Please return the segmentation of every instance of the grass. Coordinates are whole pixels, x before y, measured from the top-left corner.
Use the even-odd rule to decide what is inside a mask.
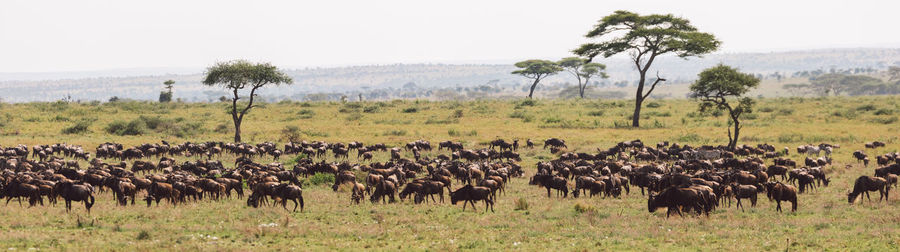
[[[304,213],[292,213],[277,207],[247,208],[245,199],[231,198],[216,202],[206,200],[173,207],[165,203],[160,206],[115,206],[109,191],[96,194],[97,202],[89,216],[78,203],[69,214],[62,205],[24,208],[13,202],[0,209],[0,248],[71,250],[115,250],[125,248],[136,250],[238,250],[302,248],[306,250],[596,250],[857,250],[896,251],[900,234],[900,197],[893,193],[889,203],[861,201],[848,206],[845,195],[853,180],[861,175],[872,175],[872,169],[857,164],[849,154],[867,141],[882,140],[889,144],[869,156],[900,150],[896,114],[877,111],[898,111],[898,96],[871,97],[806,99],[779,98],[759,100],[759,119],[745,121],[741,138],[755,140],[738,144],[771,143],[778,149],[804,144],[833,143],[843,146],[835,151],[835,164],[826,170],[832,180],[831,185],[800,196],[800,210],[796,213],[776,213],[774,203],[761,198],[757,207],[742,212],[726,205],[707,217],[665,218],[665,210],[648,213],[645,198],[636,189],[619,199],[546,197],[546,191],[528,184],[528,178],[513,178],[504,194],[496,199],[495,213],[484,213],[484,204],[476,204],[478,212],[447,203],[349,204],[349,190],[332,191],[328,174],[307,177],[303,188],[307,206]],[[727,116],[716,117],[697,113],[694,101],[673,99],[656,102],[662,106],[646,110],[656,112],[640,122],[646,127],[633,130],[627,117],[631,112],[630,101],[542,100],[447,102],[409,101],[337,103],[332,102],[274,103],[252,110],[245,118],[242,128],[246,142],[279,141],[279,147],[288,137],[311,141],[382,143],[393,146],[423,138],[435,143],[446,140],[460,141],[470,148],[483,148],[477,144],[498,138],[541,141],[550,137],[563,137],[573,152],[592,152],[624,140],[640,139],[649,144],[665,141],[694,145],[726,143]],[[83,145],[89,152],[102,142],[119,142],[128,146],[165,140],[170,142],[231,141],[233,126],[221,103],[157,103],[121,101],[112,104],[46,103],[3,104],[0,108],[0,146],[64,143]],[[534,174],[534,162],[556,158],[539,147],[535,149],[519,149],[527,176]],[[108,134],[105,128],[116,121],[127,123],[134,121],[150,122],[140,135]],[[149,127],[157,121],[196,125],[196,133],[181,136]],[[61,133],[81,121],[91,121],[78,135]],[[281,161],[291,165],[295,156],[283,156]],[[422,152],[428,158],[448,151]],[[378,152],[375,159],[385,161],[389,154]],[[222,162],[231,165],[232,156],[225,155]],[[179,163],[199,158],[178,157]],[[791,159],[803,160],[792,151]],[[408,108],[416,108],[416,112],[404,113]],[[871,103],[873,108],[857,109]]]

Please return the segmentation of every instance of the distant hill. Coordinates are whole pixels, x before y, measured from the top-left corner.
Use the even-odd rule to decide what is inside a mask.
[[[401,64],[322,68],[288,69],[287,73],[295,78],[295,85],[268,88],[262,91],[262,96],[269,100],[293,99],[298,100],[323,99],[337,99],[343,95],[354,98],[361,93],[366,99],[416,98],[433,99],[460,99],[490,96],[503,96],[518,95],[529,82],[524,78],[510,74],[514,69],[511,63],[502,65]],[[223,90],[201,86],[202,68],[149,68],[86,72],[50,73],[0,73],[0,99],[7,102],[51,101],[70,96],[74,100],[97,100],[104,101],[114,96],[127,99],[156,100],[165,80],[172,79],[176,81],[175,97],[188,101],[210,101],[227,94]],[[669,80],[667,84],[690,83],[702,69],[721,63],[735,66],[746,72],[768,75],[777,73],[789,77],[793,72],[838,69],[870,69],[881,70],[893,65],[900,65],[900,49],[859,48],[855,49],[830,49],[786,52],[717,54],[687,60],[671,57],[659,58],[652,72],[659,70],[660,75]],[[636,72],[627,58],[595,59],[595,62],[607,64],[610,77],[601,87],[611,87],[617,82],[626,87],[636,81]],[[541,89],[558,90],[575,80],[565,72],[547,79]]]

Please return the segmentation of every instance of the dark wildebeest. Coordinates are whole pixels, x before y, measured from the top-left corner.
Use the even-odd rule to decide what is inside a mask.
[[[551,189],[556,189],[558,196],[561,192],[564,198],[568,196],[568,191],[567,182],[565,178],[560,177],[547,174],[537,174],[532,177],[530,184],[533,185],[538,185],[547,189],[547,193],[548,197],[552,197],[550,193]]]
[[[552,138],[545,140],[544,149],[545,149],[548,147],[563,148],[567,148],[567,147],[564,140],[556,138]]]
[[[871,202],[871,197],[870,199],[868,191],[879,191],[881,196],[879,200],[880,201],[883,199],[888,199],[889,190],[890,188],[888,183],[886,179],[879,177],[874,177],[863,175],[856,180],[854,184],[853,191],[848,194],[848,203],[852,204],[860,194],[865,194],[867,199]]]
[[[751,207],[755,207],[757,201],[757,197],[758,191],[757,187],[753,185],[745,185],[731,184],[730,186],[735,198],[736,198],[737,202],[736,206],[743,211],[743,207],[741,203],[741,198],[749,198],[751,202]]]
[[[780,201],[788,201],[792,203],[792,212],[796,211],[798,206],[797,197],[797,189],[790,185],[784,184],[780,182],[765,182],[767,197],[771,200],[775,200],[777,205],[776,209],[778,212],[782,212]]]
[[[296,211],[298,204],[303,213],[304,205],[304,200],[302,194],[302,189],[298,186],[290,184],[279,184],[274,190],[274,195],[281,198],[281,202],[284,209],[287,210],[286,206],[288,200],[294,201],[295,205],[292,211]]]
[[[494,212],[493,206],[494,204],[493,200],[490,196],[490,189],[485,187],[475,186],[469,184],[455,191],[450,192],[451,202],[454,206],[458,201],[463,201],[463,209],[464,211],[467,203],[471,203],[472,207],[477,210],[475,206],[475,202],[483,200],[485,203],[485,213],[489,207],[492,212]]]
[[[76,184],[70,181],[63,181],[55,184],[54,192],[65,200],[65,205],[67,212],[71,210],[71,201],[83,201],[86,209],[89,214],[90,210],[94,203],[95,199],[92,194],[94,189],[90,186],[82,184]]]
[[[649,194],[648,203],[648,209],[650,213],[655,212],[657,208],[666,207],[667,209],[666,217],[668,218],[672,212],[675,212],[682,216],[682,210],[686,211],[695,210],[699,216],[705,208],[702,206],[702,200],[699,192],[690,188],[669,187],[656,195]]]

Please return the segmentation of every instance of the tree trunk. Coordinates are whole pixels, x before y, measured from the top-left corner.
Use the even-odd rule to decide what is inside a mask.
[[[732,150],[734,150],[739,137],[740,124],[737,118],[733,117],[732,118],[732,119],[734,123],[734,133],[733,138],[730,139],[729,148]]]
[[[236,143],[240,143],[241,141],[241,121],[243,121],[239,119],[234,121],[235,130],[234,141]]]
[[[539,83],[540,77],[537,77],[533,83],[530,89],[529,96],[528,94],[527,98],[532,98],[532,96],[537,84]]]
[[[641,108],[643,100],[643,90],[645,83],[646,77],[646,72],[641,71],[638,86],[636,93],[635,106],[634,112],[632,118],[632,127],[636,128],[640,127],[640,122],[639,124]]]
[[[641,96],[640,90],[635,101],[635,107],[634,112],[632,118],[632,127],[636,128],[640,127],[639,123],[642,104],[643,100]]]
[[[578,94],[580,94],[580,98],[583,99],[585,98],[584,95],[586,85],[582,86],[580,86],[579,89],[580,93]]]

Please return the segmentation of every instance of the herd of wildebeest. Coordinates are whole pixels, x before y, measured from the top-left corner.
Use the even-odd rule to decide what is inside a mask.
[[[480,201],[492,212],[497,195],[503,195],[510,180],[526,176],[526,172],[519,164],[519,140],[494,139],[477,149],[468,149],[460,142],[446,141],[438,143],[436,151],[429,141],[419,140],[395,147],[380,144],[366,145],[360,142],[292,142],[280,147],[270,142],[258,144],[211,142],[171,144],[165,141],[127,147],[117,143],[104,143],[95,148],[93,155],[80,146],[67,144],[0,147],[0,198],[5,197],[7,205],[15,198],[21,206],[24,198],[30,207],[47,203],[55,205],[61,197],[68,212],[74,201],[83,203],[88,213],[95,202],[95,194],[108,191],[119,206],[134,205],[138,196],[150,207],[163,201],[173,206],[199,200],[218,200],[234,196],[244,198],[244,187],[249,189],[245,204],[254,207],[280,204],[287,210],[289,201],[293,202],[293,211],[304,211],[303,180],[317,174],[331,174],[334,178],[333,190],[337,193],[350,191],[350,204],[360,204],[367,195],[373,204],[386,204],[409,199],[416,204],[430,201],[443,203],[446,190],[452,204],[463,202],[463,209]],[[721,146],[693,146],[664,142],[649,147],[639,140],[625,141],[608,148],[599,148],[591,153],[569,151],[563,139],[552,138],[544,140],[543,147],[553,154],[556,159],[538,162],[528,183],[546,190],[548,197],[569,197],[621,197],[637,187],[647,198],[649,212],[665,207],[668,215],[694,212],[707,215],[722,204],[736,202],[736,207],[744,210],[743,200],[755,206],[760,193],[775,202],[777,211],[782,211],[781,202],[790,202],[792,212],[798,209],[799,195],[830,184],[826,171],[832,162],[831,154],[841,146],[826,143],[796,147],[796,152],[806,156],[802,162],[786,158],[791,148],[778,149],[768,144],[738,146],[732,149]],[[889,153],[878,156],[874,176],[860,176],[851,187],[847,201],[852,204],[862,193],[869,199],[868,191],[879,191],[882,199],[886,199],[891,185],[896,187],[900,168],[900,153]],[[861,149],[852,154],[857,161],[868,167],[870,158]],[[385,162],[372,161],[377,152],[390,152]],[[292,156],[293,167],[286,167],[279,161],[282,156]],[[865,143],[865,149],[883,148],[884,142]],[[228,169],[221,159],[228,154],[235,159]],[[531,138],[521,148],[536,148]],[[266,159],[273,162],[264,165],[255,161]]]

